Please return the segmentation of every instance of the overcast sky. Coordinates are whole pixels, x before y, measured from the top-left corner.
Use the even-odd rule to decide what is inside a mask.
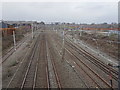
[[[34,20],[48,22],[57,22],[55,21],[62,22],[67,22],[84,23],[101,23],[105,22],[109,23],[114,22],[118,22],[118,2],[5,2],[3,3],[2,4],[2,19],[5,20]]]

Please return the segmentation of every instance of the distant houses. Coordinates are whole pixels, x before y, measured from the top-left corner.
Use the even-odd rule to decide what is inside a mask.
[[[32,24],[36,25],[34,24],[41,26],[42,28],[45,24],[43,21],[38,23],[37,21],[1,21],[0,24],[0,30],[2,33],[2,37],[10,35],[12,35],[13,31],[13,30],[17,30],[21,31],[21,29],[24,33],[25,32],[31,31],[31,26]],[[35,28],[35,27],[34,26],[34,28]]]
[[[17,30],[18,27],[27,27],[25,28],[30,29],[31,28],[31,24],[32,22],[18,21],[1,21],[0,24],[0,30],[2,33],[2,37],[10,35],[12,35],[13,31],[13,30]]]
[[[15,30],[14,26],[6,23],[2,21],[1,23],[0,21],[0,30],[2,33],[2,37],[9,35],[12,35],[13,30]]]

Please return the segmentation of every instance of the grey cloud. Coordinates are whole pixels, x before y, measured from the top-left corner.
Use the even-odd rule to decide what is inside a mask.
[[[35,20],[49,22],[59,21],[62,22],[64,21],[69,22],[75,22],[80,23],[84,22],[89,23],[96,22],[94,23],[105,22],[117,22],[117,12],[118,14],[117,7],[117,3],[105,2],[107,3],[97,2],[87,2],[82,3],[80,2],[75,3],[71,2],[73,3],[67,2],[68,3],[63,2],[59,3],[60,2],[53,2],[55,3],[49,2],[38,2],[40,3],[35,2],[29,3],[31,2],[23,3],[17,3],[11,2],[13,3],[3,3],[3,9],[2,7],[3,14],[2,12],[3,18],[3,19],[8,20]]]

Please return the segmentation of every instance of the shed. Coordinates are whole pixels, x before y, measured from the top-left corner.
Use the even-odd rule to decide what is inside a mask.
[[[0,28],[8,28],[8,25],[2,21],[1,23],[0,21]]]

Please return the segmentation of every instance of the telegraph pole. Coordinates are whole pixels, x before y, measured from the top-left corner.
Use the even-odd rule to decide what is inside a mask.
[[[37,24],[35,24],[36,29],[34,30],[37,30]]]
[[[13,29],[13,38],[15,51],[16,51],[16,44],[15,33]]]
[[[33,38],[33,22],[31,26],[32,28],[32,40]]]
[[[80,38],[82,35],[82,31],[80,29]]]
[[[63,50],[62,60],[64,61],[65,49],[65,44],[64,46],[65,41],[64,43],[65,36],[64,29],[65,31],[65,27],[64,25],[63,34],[63,41],[62,52]]]

